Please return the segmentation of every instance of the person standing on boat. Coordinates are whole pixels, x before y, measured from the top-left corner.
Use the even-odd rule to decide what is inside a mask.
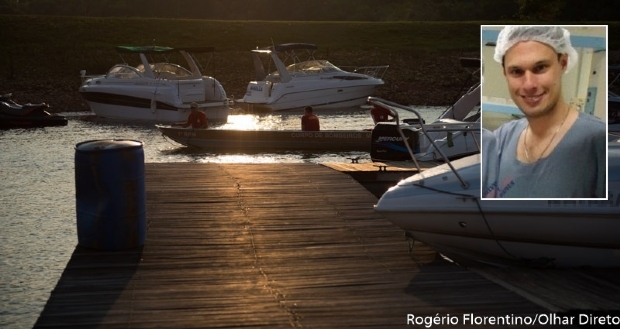
[[[516,198],[606,198],[606,159],[607,143],[605,122],[581,111],[564,100],[562,93],[562,76],[576,65],[578,58],[577,51],[571,46],[569,30],[556,26],[507,26],[499,33],[493,58],[502,66],[510,96],[523,114],[524,118],[507,122],[494,131],[497,149],[493,159],[483,160],[483,172],[494,171],[494,178],[488,180],[483,188],[483,197]]]
[[[320,125],[319,118],[315,115],[313,113],[313,109],[310,105],[305,108],[305,114],[302,116],[301,121],[302,131],[319,131],[320,129]]]
[[[192,112],[189,114],[187,122],[183,123],[176,123],[171,126],[178,126],[186,128],[190,126],[194,129],[204,129],[208,128],[208,119],[205,113],[198,110],[198,106],[196,102],[192,102],[190,106]]]

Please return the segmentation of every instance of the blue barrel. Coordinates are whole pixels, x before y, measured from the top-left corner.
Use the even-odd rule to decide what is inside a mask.
[[[135,248],[143,245],[146,238],[146,203],[143,143],[139,141],[113,139],[88,141],[76,144],[75,149],[75,172],[77,223],[78,244],[83,247],[104,250],[117,250]]]

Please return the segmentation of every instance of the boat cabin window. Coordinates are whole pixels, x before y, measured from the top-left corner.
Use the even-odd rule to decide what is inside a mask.
[[[154,64],[149,64],[151,70],[155,76],[155,78],[176,80],[192,76],[191,72],[183,67],[177,64],[169,63],[156,63]],[[145,69],[143,64],[139,64],[137,67],[137,71],[144,73]]]
[[[264,81],[268,81],[274,83],[279,83],[280,81],[280,76],[278,71],[275,71],[269,74],[265,77]]]
[[[339,68],[332,64],[328,61],[324,60],[309,60],[311,61],[306,61],[293,64],[287,66],[287,71],[291,73],[295,73],[300,72],[307,74],[315,74],[322,73],[337,72],[341,71]]]
[[[171,63],[156,63],[151,65],[151,69],[155,75],[160,74],[164,74],[170,76],[170,75],[179,77],[179,78],[191,76],[192,73],[180,65]]]
[[[111,68],[106,75],[107,78],[128,79],[132,79],[139,78],[143,75],[139,70],[133,67],[123,64],[119,64]]]
[[[328,73],[332,73],[343,72],[343,71],[328,61],[324,60],[311,60],[288,65],[286,68],[289,73],[293,75],[298,74],[311,74]],[[267,75],[264,80],[276,83],[280,81],[280,76],[278,71],[276,70]]]
[[[480,120],[481,116],[481,109],[480,104],[477,104],[477,105],[473,107],[463,120],[463,121],[468,122],[477,122]]]

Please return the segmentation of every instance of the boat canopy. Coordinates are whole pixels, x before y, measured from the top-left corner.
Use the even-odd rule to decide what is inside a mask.
[[[159,54],[168,53],[174,51],[174,48],[158,46],[117,46],[116,48],[117,52],[122,53],[140,53]]]
[[[185,51],[189,52],[200,53],[212,52],[216,49],[213,47],[181,47],[175,48],[159,46],[117,46],[116,48],[117,52],[122,53],[134,53],[157,54],[162,54],[169,53],[175,51]]]

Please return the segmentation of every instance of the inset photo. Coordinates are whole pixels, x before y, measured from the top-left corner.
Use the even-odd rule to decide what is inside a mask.
[[[481,91],[482,134],[481,193],[482,199],[565,199],[602,200],[608,198],[608,96],[607,25],[561,26],[537,25],[482,25],[481,30],[482,86]]]

